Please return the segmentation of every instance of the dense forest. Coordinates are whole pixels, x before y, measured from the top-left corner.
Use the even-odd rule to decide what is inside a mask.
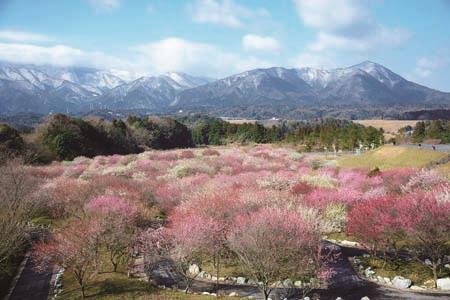
[[[139,153],[148,149],[164,149],[185,148],[198,146],[253,143],[287,143],[298,144],[303,151],[344,150],[352,150],[362,146],[369,147],[378,146],[383,143],[383,130],[367,127],[348,121],[333,119],[320,119],[308,122],[281,122],[277,125],[265,126],[257,122],[237,124],[227,122],[221,119],[200,115],[195,115],[176,119],[165,117],[143,117],[129,116],[126,120],[116,119],[111,121],[90,117],[82,119],[59,114],[55,114],[46,119],[31,131],[21,132],[11,126],[4,124],[0,125],[0,151],[23,155],[26,161],[33,163],[47,163],[53,160],[71,160],[78,156],[92,157],[98,155]]]
[[[400,141],[405,142],[424,143],[425,142],[446,144],[450,143],[450,120],[434,120],[432,121],[418,121],[414,127],[410,126],[405,127],[400,129],[398,135],[397,139]]]

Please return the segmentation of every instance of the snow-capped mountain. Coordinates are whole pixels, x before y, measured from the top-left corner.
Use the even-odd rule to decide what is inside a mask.
[[[171,102],[173,102],[177,94],[184,90],[196,87],[209,82],[209,79],[205,78],[191,76],[183,73],[171,72],[160,76],[142,77],[128,83],[123,84],[112,89],[106,93],[92,100],[88,105],[89,109],[130,110],[146,109],[147,110],[163,110],[168,107]]]
[[[30,112],[41,113],[60,112],[71,113],[102,109],[115,110],[144,110],[152,112],[173,112],[181,109],[191,111],[210,111],[232,115],[244,115],[267,110],[267,115],[282,116],[296,109],[308,109],[319,110],[325,108],[339,110],[343,107],[350,107],[355,110],[368,110],[398,107],[428,108],[432,106],[440,108],[450,107],[450,94],[434,90],[411,82],[381,65],[367,61],[350,67],[326,70],[309,68],[289,69],[278,67],[252,70],[217,80],[175,72],[170,72],[157,76],[145,77],[129,80],[135,76],[131,72],[114,70],[109,71],[87,68],[25,65],[0,63],[0,114],[12,114],[20,112]]]
[[[356,107],[405,106],[450,105],[450,93],[444,93],[410,82],[381,65],[367,61],[351,67],[327,70],[308,68],[292,69],[278,68],[258,69],[231,76],[196,88],[186,90],[178,94],[173,104],[176,107],[185,108],[215,110],[238,105],[244,109],[251,106],[269,106],[272,111],[276,111],[277,107],[286,106],[290,109],[301,107],[333,107],[352,106]]]
[[[185,89],[192,88],[212,81],[207,78],[191,76],[183,73],[171,72],[157,77],[142,77],[132,81],[127,79],[134,76],[131,72],[114,70],[108,71],[90,68],[25,65],[0,62],[0,114],[9,114],[19,112],[35,112],[39,113],[60,112],[72,112],[99,108],[116,109],[155,109],[168,106],[175,98],[176,93]]]

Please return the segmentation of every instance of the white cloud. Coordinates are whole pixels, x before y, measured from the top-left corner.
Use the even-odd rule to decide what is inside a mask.
[[[0,60],[18,63],[35,64],[39,65],[46,64],[64,66],[84,66],[102,69],[114,69],[117,73],[126,70],[126,75],[133,76],[146,74],[159,74],[170,71],[181,71],[196,75],[205,75],[215,77],[224,76],[254,68],[271,66],[271,63],[252,56],[243,56],[239,54],[225,51],[211,44],[195,42],[175,37],[168,38],[130,48],[119,56],[110,55],[102,52],[90,52],[64,45],[44,46],[29,44],[7,43],[0,43]]]
[[[412,34],[407,30],[403,28],[390,28],[378,22],[367,7],[365,6],[363,1],[355,0],[293,0],[300,18],[304,25],[316,30],[316,35],[313,41],[309,42],[303,50],[294,61],[301,62],[306,61],[306,58],[311,59],[311,62],[317,64],[323,64],[330,60],[329,57],[339,57],[339,52],[342,57],[342,51],[347,51],[363,53],[373,52],[390,48],[401,46],[411,38]]]
[[[264,36],[249,34],[248,34],[243,37],[242,42],[243,46],[246,51],[254,51],[252,50],[261,51],[278,51],[280,48],[280,44],[276,38],[268,36]]]
[[[304,51],[306,52],[302,52],[295,57],[290,59],[289,63],[293,66],[298,68],[305,67],[309,67],[323,69],[333,68],[336,67],[336,60],[335,56],[331,53],[318,53],[310,52]]]
[[[120,7],[120,0],[89,0],[92,7],[98,12],[110,12]]]
[[[236,3],[232,0],[196,0],[193,4],[188,6],[192,16],[193,21],[199,23],[209,23],[235,28],[243,27],[246,20],[258,17],[266,17],[270,14],[264,9],[251,9]]]
[[[154,73],[161,73],[169,71],[183,71],[193,74],[207,74],[210,76],[220,76],[227,75],[234,72],[243,71],[249,68],[253,68],[267,66],[267,62],[259,60],[253,57],[242,57],[237,54],[224,51],[211,44],[193,42],[181,38],[172,37],[133,48],[139,55],[138,60]]]
[[[115,66],[127,67],[127,63],[115,57],[109,56],[101,52],[86,52],[82,50],[63,45],[49,46],[40,46],[29,44],[0,43],[0,60],[3,60],[17,63],[40,64],[47,64],[63,66],[86,66],[102,68],[109,66],[108,68]]]
[[[54,39],[53,38],[40,34],[33,33],[29,32],[10,30],[0,30],[0,39],[2,40],[6,40],[16,42],[46,42],[51,41]]]
[[[443,50],[436,55],[427,57],[421,57],[417,62],[413,72],[413,77],[426,78],[430,77],[432,75],[437,71],[446,67],[450,65],[450,58],[449,51]]]

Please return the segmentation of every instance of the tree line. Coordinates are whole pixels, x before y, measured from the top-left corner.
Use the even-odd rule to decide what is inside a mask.
[[[332,119],[319,120],[307,122],[282,122],[276,125],[264,126],[258,122],[238,124],[227,122],[221,119],[205,116],[194,116],[177,119],[166,117],[145,117],[129,116],[126,120],[116,119],[110,121],[97,118],[76,118],[56,113],[34,128],[31,133],[26,132],[22,133],[7,124],[0,124],[0,151],[16,154],[21,154],[28,163],[48,163],[54,160],[71,160],[79,156],[93,157],[99,155],[126,154],[137,153],[150,149],[164,149],[185,148],[206,145],[222,145],[232,143],[291,143],[304,145],[304,151],[323,150],[351,150],[363,146],[378,146],[383,143],[383,130],[371,127],[367,127],[348,121]]]

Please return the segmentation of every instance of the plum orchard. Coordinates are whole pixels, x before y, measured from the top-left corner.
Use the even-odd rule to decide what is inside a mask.
[[[123,156],[98,156],[92,159],[81,157],[69,162],[56,162],[48,166],[23,167],[29,180],[39,180],[42,188],[23,194],[23,199],[38,195],[47,216],[57,220],[51,239],[36,245],[36,259],[41,266],[58,265],[73,273],[83,290],[90,277],[101,268],[100,259],[107,256],[112,270],[127,268],[132,252],[139,247],[149,265],[156,264],[162,259],[169,259],[184,277],[187,290],[195,277],[188,270],[192,262],[204,268],[211,263],[216,278],[227,276],[223,271],[230,260],[238,264],[243,274],[258,284],[265,297],[269,295],[274,283],[288,278],[325,284],[330,277],[320,240],[324,235],[337,232],[347,232],[376,253],[397,251],[400,244],[420,258],[428,258],[434,271],[442,265],[449,254],[447,243],[450,238],[450,185],[431,171],[404,169],[374,172],[338,168],[335,163],[320,156],[299,154],[294,149],[271,146],[155,151]],[[82,229],[89,229],[82,240],[78,232]]]

